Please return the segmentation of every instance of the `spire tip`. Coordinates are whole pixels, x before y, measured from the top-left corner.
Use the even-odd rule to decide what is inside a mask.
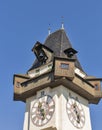
[[[49,23],[48,34],[49,36],[51,34],[51,30],[50,25]]]
[[[61,26],[62,24],[61,29],[64,29],[64,19],[63,21],[64,17],[62,15],[61,19],[62,18],[61,22],[62,20],[61,24]]]

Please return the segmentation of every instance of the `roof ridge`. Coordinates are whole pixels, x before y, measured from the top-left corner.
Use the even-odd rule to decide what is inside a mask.
[[[60,29],[62,30],[61,33],[61,37],[60,50],[60,57],[62,54],[62,50],[63,38],[63,32],[62,31],[64,30]]]

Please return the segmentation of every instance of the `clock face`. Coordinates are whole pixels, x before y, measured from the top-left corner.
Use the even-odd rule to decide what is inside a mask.
[[[69,119],[74,126],[80,129],[81,127],[82,129],[85,123],[85,117],[83,109],[80,103],[78,102],[80,101],[75,100],[77,99],[72,98],[68,99],[68,101],[66,107],[67,112]]]
[[[49,122],[53,115],[55,108],[55,103],[51,96],[47,95],[48,96],[44,96],[36,100],[33,105],[31,109],[31,119],[33,124],[40,127],[41,126],[42,126]]]

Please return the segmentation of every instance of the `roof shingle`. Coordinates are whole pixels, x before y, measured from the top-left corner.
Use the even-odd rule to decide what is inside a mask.
[[[68,58],[64,51],[67,49],[72,48],[72,46],[68,38],[64,29],[60,29],[51,34],[47,37],[44,43],[44,45],[53,51],[55,57],[66,58]],[[70,58],[77,60],[75,62],[75,66],[81,70],[83,71],[82,67],[81,66],[79,61],[78,60],[76,55],[74,55]],[[40,66],[40,64],[37,59],[36,59],[33,64],[31,68],[29,69],[31,70]]]

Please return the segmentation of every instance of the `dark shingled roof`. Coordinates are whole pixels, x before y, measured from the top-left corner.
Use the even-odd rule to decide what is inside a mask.
[[[51,49],[53,52],[55,57],[68,58],[66,54],[64,52],[66,49],[71,48],[72,48],[72,46],[68,38],[64,29],[59,29],[61,30],[58,30],[55,32],[49,35],[45,41],[44,45]],[[71,58],[76,60],[75,65],[76,67],[83,71],[83,70],[78,60],[76,55],[75,55]],[[36,59],[34,63],[30,69],[31,70],[38,67],[39,65],[40,67],[40,65],[37,59]]]
[[[72,48],[72,47],[68,38],[66,35],[65,31],[62,29],[59,30],[49,35],[46,40],[44,44],[46,46],[52,50],[53,50],[54,54],[56,57],[60,57],[67,58],[67,57],[64,52],[64,50],[68,48]]]

